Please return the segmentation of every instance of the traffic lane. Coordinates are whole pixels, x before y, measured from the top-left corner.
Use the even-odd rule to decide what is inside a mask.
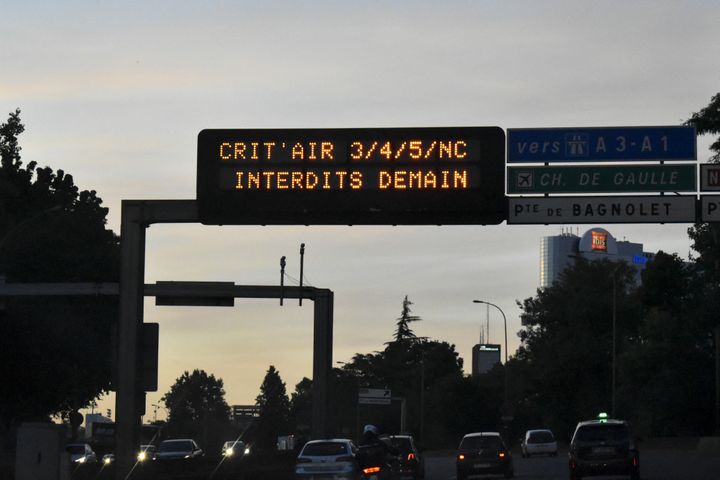
[[[693,450],[653,449],[644,449],[640,448],[640,468],[642,480],[708,480],[714,478],[720,478],[720,455],[701,454]],[[514,470],[516,478],[532,480],[553,480],[569,478],[567,452],[560,450],[558,457],[532,457],[524,460],[519,453],[513,455]],[[426,456],[426,480],[454,480],[456,477],[454,453],[447,453],[440,455],[432,455]],[[628,477],[606,476],[592,477],[597,480],[606,480],[624,478]],[[493,478],[502,478],[500,475]]]
[[[515,477],[531,480],[550,480],[565,479],[568,475],[567,457],[551,457],[547,456],[524,459],[518,454],[513,456],[513,461]],[[426,480],[454,480],[456,477],[456,462],[454,454],[447,454],[440,456],[426,456]],[[485,478],[503,478],[502,474],[494,476],[488,476]]]

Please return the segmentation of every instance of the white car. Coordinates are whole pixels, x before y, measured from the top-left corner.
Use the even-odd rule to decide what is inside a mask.
[[[97,457],[95,453],[92,449],[89,444],[83,443],[66,444],[66,452],[70,454],[71,463],[76,464],[97,463]]]
[[[539,455],[543,454],[553,456],[557,456],[558,446],[553,434],[550,430],[542,429],[538,429],[536,430],[528,430],[525,435],[521,444],[522,456],[525,458],[535,455]]]
[[[298,457],[295,472],[295,479],[310,479],[315,480],[322,479],[345,480],[353,480],[357,478],[357,464],[356,459],[357,449],[351,440],[345,439],[327,439],[325,440],[314,440],[305,444]]]

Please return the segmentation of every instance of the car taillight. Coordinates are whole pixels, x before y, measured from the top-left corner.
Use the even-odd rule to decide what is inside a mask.
[[[297,459],[297,463],[312,463],[312,459],[304,457],[300,457]]]
[[[632,465],[635,467],[639,466],[638,465],[638,461],[637,457],[633,457],[632,460]]]
[[[499,458],[504,458],[506,455],[506,453],[504,452],[499,452],[498,455]]]
[[[465,459],[465,455],[463,454],[459,454],[458,457],[457,457],[459,461],[461,461]]]
[[[407,457],[407,460],[410,461],[415,460],[415,456],[414,453],[409,453]]]
[[[377,466],[373,467],[368,467],[363,469],[363,473],[366,474],[376,473],[380,472],[381,467]]]

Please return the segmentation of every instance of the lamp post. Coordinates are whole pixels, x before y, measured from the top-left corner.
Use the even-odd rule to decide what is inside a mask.
[[[498,306],[492,303],[486,301],[480,300],[473,300],[473,303],[484,304],[494,307],[499,310],[503,317],[504,325],[504,344],[505,342],[504,351],[505,369],[504,376],[504,400],[505,408],[508,409],[508,370],[507,363],[508,353],[507,330],[507,324],[506,317],[503,310]]]

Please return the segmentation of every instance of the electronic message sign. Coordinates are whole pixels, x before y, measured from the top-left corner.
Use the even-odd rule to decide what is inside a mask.
[[[504,196],[504,132],[498,127],[442,127],[435,128],[299,129],[213,129],[201,131],[198,138],[198,165],[197,196],[200,218],[203,224],[496,224],[504,220],[507,205]]]

